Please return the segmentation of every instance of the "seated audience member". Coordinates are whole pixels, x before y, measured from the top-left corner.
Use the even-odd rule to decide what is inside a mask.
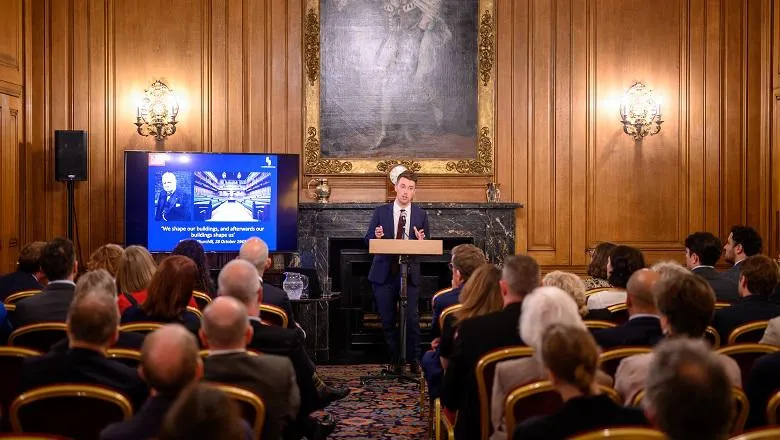
[[[686,265],[692,272],[706,280],[710,285],[715,293],[717,301],[728,302],[735,302],[739,297],[736,283],[719,272],[714,267],[720,258],[722,250],[720,240],[712,234],[708,232],[697,232],[688,236],[685,241],[685,251]]]
[[[154,438],[162,426],[165,415],[183,389],[200,379],[203,374],[203,366],[194,336],[179,324],[169,324],[147,335],[141,350],[141,365],[138,370],[140,375],[150,388],[150,397],[136,412],[132,419],[110,425],[101,432],[100,440],[130,440]]]
[[[147,249],[141,246],[132,245],[126,248],[119,262],[116,277],[116,283],[119,291],[118,304],[121,315],[127,308],[141,304],[145,301],[148,295],[147,289],[156,271],[156,265],[154,259]],[[191,297],[188,306],[197,308],[197,303]]]
[[[287,425],[295,419],[300,403],[300,395],[291,361],[285,357],[267,354],[251,355],[246,352],[245,346],[252,338],[252,328],[249,324],[246,309],[239,301],[234,298],[224,296],[217,298],[205,309],[200,334],[203,345],[209,347],[209,355],[204,362],[204,380],[212,382],[236,386],[253,392],[263,400],[266,410],[265,424],[262,437],[269,439],[280,439]]]
[[[73,383],[105,386],[120,392],[129,398],[135,409],[139,408],[148,395],[148,389],[135,370],[119,362],[106,358],[105,351],[113,345],[118,337],[118,313],[115,300],[96,286],[93,290],[84,291],[74,298],[67,315],[67,329],[70,348],[66,352],[52,351],[40,357],[25,358],[21,372],[20,385],[20,392],[25,392],[35,388],[50,385]]]
[[[745,428],[750,429],[762,427],[768,424],[766,409],[769,400],[776,392],[780,391],[780,375],[777,374],[780,369],[780,353],[768,354],[756,360],[751,369],[745,385],[745,392],[748,398],[750,405],[749,416]]]
[[[597,309],[603,309],[616,304],[624,303],[626,300],[626,294],[625,290],[628,280],[635,271],[645,267],[645,262],[642,254],[638,249],[628,246],[621,245],[615,247],[610,254],[607,263],[607,267],[608,281],[615,289],[595,293],[588,298],[588,308],[592,310]]]
[[[589,256],[590,260],[587,270],[588,277],[584,280],[586,290],[612,287],[608,280],[607,267],[608,258],[610,253],[617,245],[609,242],[603,242],[598,244],[595,248],[586,250],[586,254]]]
[[[320,438],[335,429],[335,423],[328,417],[323,424],[308,416],[314,411],[322,409],[332,402],[346,397],[350,393],[350,388],[337,388],[326,385],[317,375],[314,364],[305,352],[303,336],[299,331],[264,324],[259,317],[258,303],[262,300],[263,292],[257,272],[253,265],[243,260],[234,260],[225,265],[219,275],[219,296],[225,296],[234,298],[243,304],[247,311],[249,322],[253,330],[252,338],[246,346],[250,349],[264,353],[285,356],[292,362],[301,398],[301,405],[295,425],[310,438]],[[199,334],[200,322],[186,325],[189,330]]]
[[[658,312],[656,308],[652,290],[655,283],[660,277],[659,273],[646,269],[640,269],[631,276],[627,285],[627,296],[626,303],[629,316],[628,322],[613,328],[597,330],[593,332],[594,337],[599,346],[604,350],[625,346],[653,346],[663,338]]]
[[[780,306],[773,303],[768,299],[778,282],[778,266],[771,258],[761,255],[757,255],[746,258],[740,265],[741,271],[739,285],[740,299],[731,306],[715,312],[712,325],[718,332],[722,341],[726,341],[734,329],[749,322],[767,320],[780,316]]]
[[[433,400],[439,396],[439,390],[443,371],[440,359],[440,352],[439,348],[441,341],[440,316],[446,308],[458,303],[462,288],[477,268],[487,263],[483,251],[475,246],[468,244],[455,246],[452,250],[452,255],[450,264],[452,277],[451,281],[452,289],[433,299],[432,332],[434,338],[431,345],[433,350],[424,353],[421,364],[425,378],[428,384],[429,395]],[[495,289],[499,288],[496,281]]]
[[[654,284],[653,293],[661,319],[661,326],[665,335],[671,339],[686,337],[699,339],[703,338],[706,328],[711,323],[715,300],[714,294],[710,286],[703,279],[690,273],[663,276]],[[628,404],[638,392],[644,388],[649,368],[655,354],[649,353],[627,357],[620,362],[615,375],[615,388],[623,400]],[[727,373],[732,385],[738,387],[742,387],[741,373],[738,365],[733,359],[725,355],[716,354]]]
[[[46,244],[41,253],[40,261],[41,267],[49,282],[41,293],[21,300],[17,303],[14,318],[14,327],[19,327],[36,323],[50,321],[65,322],[70,304],[74,296],[75,285],[74,280],[78,271],[78,267],[72,242],[63,238],[56,238]]]
[[[672,277],[680,275],[687,275],[691,273],[686,267],[682,266],[679,262],[671,260],[666,261],[660,261],[653,264],[649,269],[658,273],[661,279],[662,278]]]
[[[489,352],[499,348],[525,345],[517,332],[524,297],[537,287],[540,281],[540,269],[535,260],[528,255],[509,256],[505,261],[502,271],[502,278],[499,283],[504,305],[503,310],[461,321],[444,377],[441,392],[441,402],[445,407],[458,413],[455,429],[456,439],[461,440],[480,438],[480,413],[475,368],[480,358]]]
[[[37,241],[25,245],[21,250],[17,262],[17,270],[13,272],[0,276],[0,302],[4,301],[9,295],[23,291],[43,289],[43,283],[46,279],[44,274],[40,267],[40,255],[47,242]]]
[[[119,262],[125,250],[121,246],[114,244],[107,244],[102,246],[101,246],[91,254],[87,263],[87,270],[92,271],[100,269],[106,270],[112,277],[116,277]]]
[[[599,351],[590,333],[583,327],[559,323],[549,327],[542,334],[539,357],[550,380],[564,402],[563,407],[551,415],[532,418],[521,422],[515,431],[513,438],[517,440],[564,440],[578,434],[604,428],[648,425],[641,409],[618,406],[609,396],[600,393],[596,381],[599,359]]]
[[[216,288],[211,278],[209,265],[202,245],[197,240],[189,239],[179,242],[172,252],[172,255],[178,255],[188,257],[196,264],[198,274],[194,289],[195,290],[205,293],[211,297],[216,296]]]
[[[534,357],[509,360],[498,363],[495,370],[493,383],[491,403],[491,420],[494,430],[490,440],[503,440],[507,438],[504,415],[506,396],[517,386],[547,379],[541,360],[543,334],[549,328],[563,322],[572,328],[586,329],[575,303],[568,294],[556,287],[539,287],[524,299],[519,327],[521,339],[534,349]],[[595,381],[603,385],[612,386],[612,378],[600,371],[596,371]]]
[[[544,276],[541,282],[543,286],[556,287],[569,294],[574,300],[577,305],[580,316],[585,320],[607,320],[611,319],[612,315],[607,309],[591,310],[587,308],[586,288],[584,283],[580,277],[572,273],[557,270],[550,272]]]
[[[265,270],[271,267],[272,261],[269,255],[269,250],[267,244],[261,239],[257,237],[250,237],[241,247],[239,253],[239,258],[248,262],[256,267],[263,291],[263,295],[262,304],[272,305],[283,309],[287,315],[288,319],[288,328],[292,329],[297,328],[289,298],[285,291],[268,283],[264,282],[262,278]]]
[[[195,322],[199,320],[196,315],[186,309],[192,298],[192,294],[198,275],[197,268],[195,264],[190,258],[178,255],[173,255],[162,260],[149,285],[147,292],[147,298],[139,305],[135,305],[128,308],[122,313],[122,323],[142,322],[179,323]]]
[[[207,384],[195,384],[184,390],[165,416],[163,425],[156,440],[250,440],[256,438],[250,427],[241,417],[238,406],[227,395],[216,388]]]
[[[762,249],[762,238],[752,227],[736,225],[732,227],[726,243],[724,246],[724,260],[733,266],[723,273],[722,275],[736,284],[740,282],[741,265],[748,257],[759,254]]]
[[[646,382],[646,393],[643,399],[643,405],[647,418],[671,440],[723,440],[727,438],[733,410],[732,385],[719,357],[711,351],[704,341],[685,338],[678,338],[660,343],[654,350]]]

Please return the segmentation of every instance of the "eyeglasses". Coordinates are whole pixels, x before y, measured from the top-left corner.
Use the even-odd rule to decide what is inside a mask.
[[[450,271],[454,271],[455,267],[453,263],[451,262],[449,262],[448,265],[448,267]]]

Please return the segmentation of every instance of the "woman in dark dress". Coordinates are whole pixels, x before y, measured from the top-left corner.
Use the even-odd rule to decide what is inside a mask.
[[[190,258],[178,255],[174,255],[162,260],[152,278],[147,291],[147,297],[143,303],[134,305],[128,308],[123,312],[121,322],[123,324],[134,322],[186,323],[200,320],[198,316],[186,309],[192,297],[192,293],[198,277],[198,270],[196,265]]]
[[[205,293],[212,298],[216,296],[216,288],[210,274],[210,269],[205,254],[203,246],[196,240],[188,239],[180,242],[173,250],[172,255],[179,255],[187,257],[194,261],[197,267],[198,275],[194,290]]]
[[[599,350],[591,334],[583,328],[565,324],[555,324],[547,328],[542,337],[541,360],[550,380],[564,402],[563,407],[554,413],[546,416],[536,417],[523,421],[514,432],[514,440],[563,440],[579,434],[604,428],[649,425],[641,409],[621,407],[608,396],[600,393],[596,381],[598,368]]]

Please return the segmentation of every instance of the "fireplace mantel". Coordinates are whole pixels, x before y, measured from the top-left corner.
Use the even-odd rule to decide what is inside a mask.
[[[517,203],[470,203],[448,202],[421,202],[414,204],[427,211],[430,231],[426,231],[426,235],[433,239],[456,238],[472,238],[475,245],[483,249],[491,262],[502,263],[505,255],[514,255],[515,231],[515,210],[523,206]],[[328,245],[330,239],[359,239],[364,236],[374,208],[385,203],[347,203],[300,203],[298,221],[298,246],[302,266],[315,268],[324,291],[331,291],[331,285],[328,281],[329,265]]]

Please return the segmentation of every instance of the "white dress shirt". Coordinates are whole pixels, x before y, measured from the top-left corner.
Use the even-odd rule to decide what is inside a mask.
[[[409,239],[411,234],[410,232],[411,216],[411,202],[407,207],[403,208],[395,201],[393,205],[393,220],[394,218],[393,230],[391,233],[393,238],[395,238],[397,233],[401,210],[405,210],[406,218],[405,231],[403,239]]]

